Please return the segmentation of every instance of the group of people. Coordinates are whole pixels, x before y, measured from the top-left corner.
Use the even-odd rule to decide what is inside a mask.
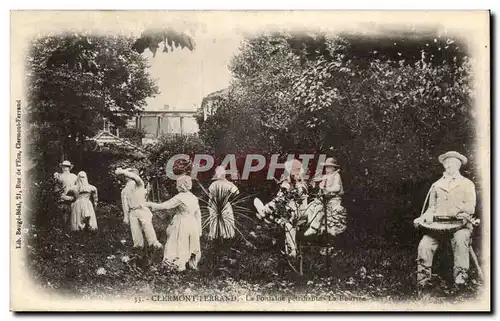
[[[146,240],[148,246],[156,250],[163,249],[163,262],[173,266],[176,270],[181,271],[187,267],[195,269],[201,257],[200,238],[202,234],[202,226],[201,211],[198,199],[192,192],[192,178],[186,174],[180,175],[176,181],[177,194],[165,202],[161,203],[148,202],[146,184],[140,176],[138,170],[134,168],[123,169],[117,168],[115,174],[126,178],[126,183],[121,192],[121,200],[123,212],[123,222],[130,226],[134,249],[143,249]],[[254,203],[257,210],[257,217],[270,224],[277,224],[285,230],[285,252],[291,256],[296,256],[296,245],[295,240],[297,227],[307,222],[309,227],[305,235],[326,231],[333,236],[345,231],[345,210],[340,203],[340,197],[344,193],[339,173],[339,166],[334,158],[330,158],[323,164],[326,168],[326,174],[317,181],[322,199],[318,198],[308,204],[308,187],[304,179],[304,170],[301,163],[297,160],[285,163],[285,171],[279,183],[280,189],[274,199],[265,206],[256,198]],[[89,184],[85,172],[80,172],[76,175],[70,172],[73,166],[68,160],[61,164],[62,172],[54,175],[60,183],[60,201],[62,205],[71,207],[71,219],[70,230],[79,231],[88,226],[91,230],[97,230],[97,221],[95,211],[97,204],[97,188]],[[225,168],[218,166],[215,171],[214,180],[209,187],[208,218],[208,239],[216,238],[229,239],[235,237],[235,220],[230,196],[239,194],[239,189],[234,183],[228,180]],[[153,212],[163,210],[171,214],[172,218],[167,229],[167,239],[164,247],[158,240],[153,223]],[[226,198],[222,209],[218,209],[215,199]],[[326,204],[326,212],[322,206]]]
[[[295,258],[297,254],[297,244],[296,239],[297,229],[304,228],[304,236],[326,233],[335,236],[345,231],[347,213],[341,202],[341,198],[344,193],[343,186],[339,171],[340,167],[335,158],[328,158],[322,165],[325,169],[325,174],[312,180],[312,188],[319,182],[318,192],[313,200],[309,203],[309,188],[305,178],[305,170],[298,160],[289,161],[285,163],[285,170],[280,182],[280,189],[274,199],[264,205],[259,199],[255,199],[254,204],[257,210],[257,217],[270,224],[276,224],[284,230],[285,236],[285,254]]]
[[[164,250],[163,262],[180,272],[188,268],[196,269],[201,256],[200,238],[202,234],[201,210],[198,199],[191,191],[192,187],[192,178],[185,174],[178,177],[176,181],[177,194],[166,202],[160,203],[148,202],[146,185],[136,168],[121,169],[117,167],[115,174],[126,178],[126,183],[121,192],[121,200],[123,212],[123,222],[130,227],[133,245],[133,249],[143,249],[146,241],[148,246],[156,250]],[[76,175],[70,172],[73,166],[69,161],[64,161],[61,165],[62,173],[55,173],[54,176],[58,182],[57,187],[60,196],[59,203],[67,224],[66,215],[70,213],[70,222],[69,227],[71,231],[81,231],[88,227],[92,230],[97,230],[97,221],[95,211],[97,204],[97,188],[89,184],[85,172],[81,171]],[[209,238],[231,238],[235,236],[234,218],[231,203],[227,202],[222,213],[225,220],[224,228],[220,227],[221,221],[215,218],[217,214],[213,206],[209,206],[210,217],[209,232]],[[216,171],[216,180],[210,185],[209,190],[212,198],[221,193],[237,194],[239,191],[235,184],[227,180],[225,170],[220,166]],[[164,210],[171,214],[172,218],[167,228],[167,239],[164,246],[159,242],[152,222],[153,212]]]
[[[57,182],[56,189],[59,194],[59,206],[63,214],[64,222],[69,224],[71,231],[80,231],[88,228],[93,231],[98,230],[97,220],[95,212],[98,202],[98,192],[97,188],[88,182],[87,174],[82,170],[76,175],[70,171],[74,166],[69,161],[65,161],[60,164],[63,173],[54,172],[54,177]]]
[[[198,199],[192,192],[192,179],[188,174],[179,175],[176,181],[177,194],[163,203],[148,202],[145,183],[141,178],[137,169],[133,168],[124,169],[118,168],[115,174],[126,178],[127,182],[121,193],[121,198],[124,214],[123,221],[130,226],[134,248],[144,248],[144,236],[149,246],[159,250],[164,249],[163,262],[172,265],[178,272],[189,268],[196,269],[201,256],[200,238],[203,232],[200,206]],[[265,205],[257,197],[254,201],[257,217],[267,223],[281,227],[285,234],[285,254],[294,257],[297,253],[296,236],[298,228],[307,236],[326,233],[335,236],[345,231],[347,212],[340,202],[344,191],[339,171],[340,167],[335,158],[328,158],[323,164],[326,173],[312,180],[313,188],[318,183],[318,192],[310,202],[309,187],[304,177],[304,168],[298,160],[286,162],[284,174],[278,182],[280,187],[276,196]],[[418,248],[417,267],[417,277],[418,285],[424,287],[430,283],[433,257],[441,237],[450,237],[454,254],[454,273],[455,283],[459,285],[466,283],[469,269],[469,252],[476,201],[476,193],[474,183],[460,174],[460,167],[467,162],[467,157],[453,151],[439,156],[439,161],[444,167],[443,177],[432,185],[428,194],[429,205],[426,211],[414,221],[416,227],[427,227],[438,217],[446,217],[464,222],[450,233],[434,234],[431,229],[426,229]],[[70,204],[71,210],[70,226],[72,231],[82,230],[87,226],[92,230],[97,230],[97,222],[94,209],[98,200],[96,187],[89,184],[85,172],[79,172],[77,176],[71,173],[72,164],[66,161],[61,164],[63,172],[54,174],[61,184],[61,204],[65,205]],[[208,238],[232,238],[235,234],[235,220],[231,202],[226,202],[221,214],[209,201]],[[234,195],[239,193],[237,186],[226,178],[225,168],[218,167],[215,172],[215,180],[209,187],[210,198],[223,194]],[[163,210],[173,215],[167,229],[167,239],[164,246],[158,241],[152,221],[153,212]],[[224,220],[224,227],[219,226]]]
[[[152,212],[159,211],[167,211],[172,217],[166,231],[167,239],[164,247],[163,262],[178,271],[182,271],[187,268],[196,269],[201,257],[201,250],[200,241],[203,231],[200,206],[198,198],[191,192],[193,183],[191,177],[185,173],[177,177],[176,184],[177,194],[163,203],[147,202],[146,197],[146,191],[144,182],[140,177],[136,168],[125,169],[118,168],[115,173],[127,177],[127,184],[122,191],[122,202],[124,214],[124,223],[130,223],[134,248],[142,248],[144,244],[142,233],[144,232],[149,245],[159,249],[163,246],[158,242],[152,222]],[[226,202],[221,214],[224,222],[224,227],[221,226],[222,220],[218,219],[218,214],[213,202],[209,202],[208,210],[210,214],[209,221],[209,238],[232,238],[235,234],[235,222],[231,202]],[[209,187],[210,199],[212,200],[222,193],[227,195],[238,194],[238,189],[235,184],[227,180],[224,168],[217,167],[214,181]]]

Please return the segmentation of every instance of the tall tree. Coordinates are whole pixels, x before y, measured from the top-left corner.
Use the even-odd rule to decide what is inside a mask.
[[[390,222],[409,222],[425,196],[429,183],[439,177],[441,169],[436,162],[436,156],[450,148],[470,155],[470,165],[464,168],[467,176],[474,178],[474,115],[471,61],[462,43],[443,34],[395,34],[381,38],[355,35],[330,36],[303,33],[264,35],[245,40],[231,66],[234,78],[231,89],[235,97],[202,124],[200,132],[209,145],[216,137],[232,137],[231,144],[249,152],[248,146],[272,146],[276,151],[325,153],[338,157],[341,164],[348,200],[360,207],[358,212],[371,211],[378,215],[405,214]],[[372,226],[382,226],[375,221]],[[367,221],[366,216],[358,221]],[[237,115],[243,115],[239,121]]]
[[[146,103],[146,99],[158,93],[158,89],[146,70],[148,66],[146,59],[132,49],[135,40],[124,36],[107,36],[103,37],[69,34],[64,36],[50,36],[34,40],[27,61],[27,82],[28,118],[32,124],[33,146],[33,157],[43,158],[47,151],[46,146],[53,146],[59,149],[60,155],[76,156],[86,139],[101,129],[103,117],[118,126],[124,124],[127,118],[138,113]]]

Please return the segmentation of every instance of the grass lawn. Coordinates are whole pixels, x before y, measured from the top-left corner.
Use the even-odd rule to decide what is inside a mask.
[[[28,262],[34,278],[44,287],[53,289],[66,295],[81,298],[90,298],[108,296],[129,298],[134,295],[167,294],[285,295],[327,295],[335,300],[414,300],[418,297],[415,288],[415,264],[417,244],[405,245],[382,242],[365,242],[351,246],[334,242],[328,260],[315,242],[307,242],[304,251],[304,275],[300,276],[292,270],[280,252],[281,248],[279,239],[268,227],[252,225],[243,233],[250,244],[241,237],[221,243],[211,242],[202,237],[202,258],[197,271],[167,272],[160,267],[160,257],[152,258],[148,255],[132,253],[129,227],[122,223],[122,214],[119,206],[107,204],[97,208],[99,231],[72,234],[62,229],[60,224],[54,218],[42,228],[32,224],[28,232]],[[474,297],[481,286],[476,280],[475,270],[471,267],[472,281],[467,289],[457,292],[450,284],[451,266],[436,260],[435,288],[428,299],[434,302],[447,301],[458,302]],[[165,231],[169,220],[166,216],[156,215],[153,222],[159,239],[164,244],[166,237]],[[446,254],[437,252],[437,256]]]

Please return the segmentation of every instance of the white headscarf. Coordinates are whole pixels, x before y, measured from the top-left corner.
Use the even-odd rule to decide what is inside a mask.
[[[302,164],[299,160],[294,159],[288,161],[284,163],[285,170],[283,174],[283,178],[286,179],[290,178],[291,175],[294,175],[296,179],[301,180],[303,179],[305,172],[305,171]]]
[[[215,179],[221,180],[226,178],[226,171],[223,166],[218,166],[215,171]]]
[[[91,187],[88,181],[87,175],[84,171],[80,171],[77,176],[77,179],[75,184],[76,186],[76,190],[79,192],[89,192],[91,191]]]
[[[182,175],[177,179],[176,184],[177,188],[179,192],[188,192],[191,190],[192,186],[192,180],[190,176],[186,175]]]

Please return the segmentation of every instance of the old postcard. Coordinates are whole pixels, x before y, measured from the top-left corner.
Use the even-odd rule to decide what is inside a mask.
[[[11,311],[490,311],[491,269],[490,148],[490,13],[486,11],[11,11],[11,258]]]

